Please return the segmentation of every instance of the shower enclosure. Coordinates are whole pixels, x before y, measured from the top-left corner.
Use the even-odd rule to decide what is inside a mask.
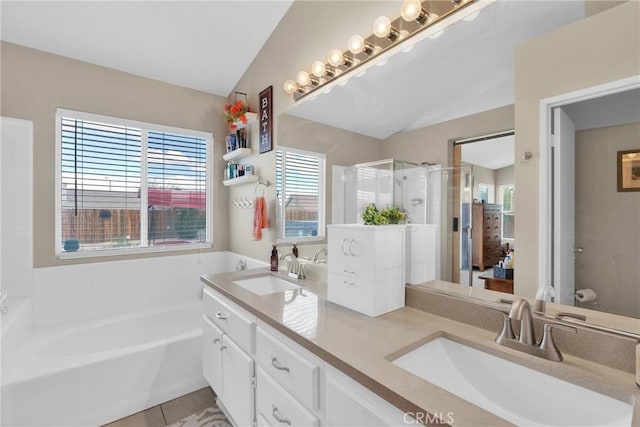
[[[472,199],[473,176],[471,167],[447,168],[433,164],[419,164],[393,159],[386,159],[352,166],[333,166],[332,211],[331,224],[344,224],[363,223],[361,213],[366,206],[372,203],[379,208],[396,205],[408,213],[409,224],[434,224],[438,226],[438,279],[451,281],[454,276],[458,277],[457,282],[467,285],[471,283],[470,255],[471,251],[471,218],[470,211]],[[454,180],[460,180],[460,194],[453,194]]]

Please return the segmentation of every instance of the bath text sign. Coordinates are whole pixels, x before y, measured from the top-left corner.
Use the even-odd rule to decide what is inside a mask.
[[[259,93],[259,121],[260,127],[259,138],[259,151],[261,154],[272,150],[272,133],[273,129],[272,108],[272,85]]]

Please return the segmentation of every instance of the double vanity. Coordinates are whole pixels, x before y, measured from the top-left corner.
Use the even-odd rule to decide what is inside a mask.
[[[432,286],[408,286],[405,306],[378,317],[369,317],[328,301],[326,284],[311,279],[294,280],[281,273],[272,273],[264,268],[204,277],[204,374],[219,398],[219,403],[237,425],[280,426],[366,426],[430,424],[434,422],[460,426],[471,425],[638,425],[640,421],[636,401],[640,401],[639,390],[628,367],[610,366],[575,356],[566,347],[565,331],[557,331],[558,346],[564,353],[564,362],[553,361],[495,342],[508,320],[514,324],[515,336],[521,335],[521,323],[499,313],[520,312],[519,307],[500,303],[500,294],[496,293],[494,302],[483,304],[446,294],[441,290],[449,285],[441,281]],[[584,333],[589,347],[589,332],[578,328],[578,336]],[[632,339],[618,345],[633,349]],[[482,290],[489,298],[495,293]]]

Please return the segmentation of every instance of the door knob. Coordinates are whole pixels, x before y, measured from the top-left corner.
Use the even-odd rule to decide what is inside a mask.
[[[575,247],[574,249],[573,247],[573,252],[576,253],[583,253],[584,251],[585,250],[581,247]]]

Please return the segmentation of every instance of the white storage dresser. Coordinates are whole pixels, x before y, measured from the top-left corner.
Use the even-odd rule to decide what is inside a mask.
[[[439,261],[437,257],[438,235],[439,230],[437,225],[433,224],[406,224],[406,252],[407,256],[406,265],[406,282],[409,284],[421,284],[428,281],[435,280],[438,276],[438,269]]]
[[[393,225],[371,226],[355,224],[328,225],[328,275],[327,294],[329,301],[370,316],[378,316],[402,307],[405,303],[405,225]]]

